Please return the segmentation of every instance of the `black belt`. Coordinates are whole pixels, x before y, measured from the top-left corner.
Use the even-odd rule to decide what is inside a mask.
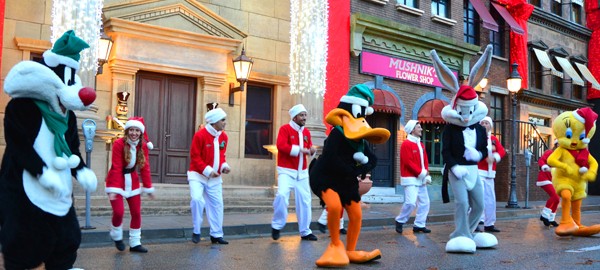
[[[135,167],[131,167],[133,168],[124,168],[123,170],[123,174],[129,174],[135,171]]]

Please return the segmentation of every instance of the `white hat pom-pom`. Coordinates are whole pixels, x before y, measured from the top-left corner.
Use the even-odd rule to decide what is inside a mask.
[[[81,160],[80,159],[77,155],[71,155],[68,160],[68,165],[70,169],[75,168],[79,165]]]
[[[153,148],[153,143],[151,142],[147,142],[147,146],[149,150],[152,150]]]
[[[63,170],[67,168],[67,161],[65,158],[61,157],[56,157],[53,162],[53,167],[58,170]]]

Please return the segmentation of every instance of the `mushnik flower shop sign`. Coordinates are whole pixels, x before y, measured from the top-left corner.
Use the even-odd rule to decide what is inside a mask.
[[[420,84],[428,85],[438,87],[443,87],[437,76],[433,66],[420,63],[369,52],[363,51],[361,54],[361,73],[364,73],[383,76],[392,79],[400,80]],[[456,77],[457,76],[457,72],[452,71]]]

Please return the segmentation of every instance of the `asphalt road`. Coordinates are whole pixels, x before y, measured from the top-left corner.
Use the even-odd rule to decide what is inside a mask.
[[[600,236],[581,238],[568,237],[560,238],[555,235],[552,229],[544,228],[538,219],[530,218],[526,219],[502,220],[495,225],[503,231],[496,234],[500,243],[495,249],[479,250],[474,254],[450,254],[445,252],[445,245],[453,228],[453,223],[428,224],[433,233],[414,235],[409,227],[402,235],[398,234],[390,227],[367,228],[362,232],[358,248],[367,250],[378,248],[382,250],[382,258],[374,263],[359,265],[351,265],[346,268],[357,269],[563,269],[600,269]],[[75,266],[86,269],[223,269],[231,270],[266,269],[315,269],[314,261],[319,258],[328,243],[328,236],[319,233],[320,240],[316,242],[301,241],[299,236],[283,236],[279,241],[274,241],[268,236],[253,238],[229,239],[230,245],[211,245],[209,239],[204,239],[198,244],[180,241],[144,244],[151,251],[146,254],[135,254],[128,251],[119,252],[113,247],[82,248]],[[600,224],[600,212],[587,212],[583,217],[584,224]]]

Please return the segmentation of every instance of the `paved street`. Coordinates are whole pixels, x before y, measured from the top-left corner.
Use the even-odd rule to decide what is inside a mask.
[[[478,250],[476,254],[448,254],[443,251],[454,224],[448,222],[428,224],[433,233],[414,235],[410,229],[405,231],[403,235],[396,234],[392,227],[372,227],[364,229],[359,242],[359,248],[366,249],[381,248],[383,258],[374,263],[362,265],[350,265],[350,269],[571,269],[600,269],[600,236],[585,238],[558,238],[551,229],[545,229],[537,218],[523,218],[521,219],[501,220],[495,225],[503,231],[497,234],[500,244],[496,249],[486,250]],[[315,269],[314,262],[321,254],[328,243],[326,236],[317,232],[320,240],[316,242],[300,241],[300,237],[293,235],[284,236],[278,241],[273,241],[266,235],[256,238],[237,238],[229,237],[230,244],[226,246],[211,245],[207,238],[197,245],[181,240],[164,241],[146,244],[150,251],[148,254],[133,254],[127,251],[119,252],[111,246],[84,248],[80,249],[76,267],[88,269],[270,269]],[[600,212],[588,212],[583,215],[584,224],[600,224]]]

